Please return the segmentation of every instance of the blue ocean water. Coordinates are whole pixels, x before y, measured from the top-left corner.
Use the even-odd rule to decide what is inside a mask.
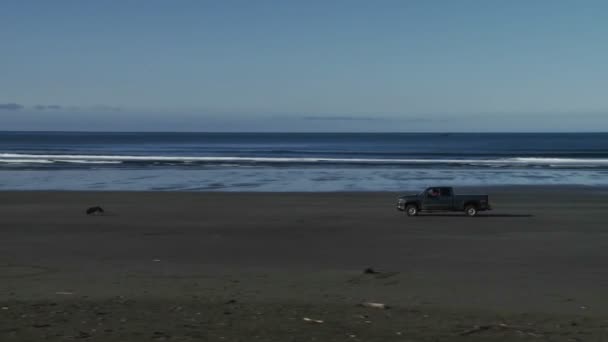
[[[0,190],[190,190],[219,191],[395,191],[437,184],[463,186],[526,184],[541,185],[559,184],[608,185],[608,133],[583,133],[579,134],[545,133],[508,134],[504,133],[281,133],[142,133],[0,132]]]

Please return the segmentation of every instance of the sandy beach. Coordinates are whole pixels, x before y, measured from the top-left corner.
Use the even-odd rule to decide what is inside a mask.
[[[212,193],[144,192],[0,192],[0,341],[63,341],[68,340],[117,341],[503,341],[547,340],[556,341],[602,341],[608,338],[608,190],[570,187],[538,188],[503,188],[480,189],[490,194],[494,210],[472,219],[459,214],[429,214],[411,218],[395,210],[396,193]],[[85,209],[99,204],[107,211],[104,215],[86,216]],[[384,303],[390,308],[361,307],[364,302]],[[376,274],[362,272],[372,267]]]

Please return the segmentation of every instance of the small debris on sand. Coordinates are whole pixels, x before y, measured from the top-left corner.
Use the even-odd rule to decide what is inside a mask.
[[[388,305],[381,303],[369,302],[366,302],[359,304],[364,307],[380,309],[388,309],[389,307]]]
[[[91,334],[83,331],[79,331],[79,334],[76,336],[75,337],[80,339],[84,339],[88,338],[92,336]]]
[[[325,322],[322,320],[313,319],[306,317],[305,318],[304,316],[303,321],[311,323],[321,324]]]

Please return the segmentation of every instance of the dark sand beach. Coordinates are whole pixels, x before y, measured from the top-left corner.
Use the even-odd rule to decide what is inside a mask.
[[[396,193],[233,193],[105,192],[0,192],[0,341],[366,341],[605,341],[608,337],[608,191],[588,188],[504,188],[488,189],[495,210],[470,219],[460,214],[434,214],[411,218],[395,210]],[[99,216],[86,216],[86,207],[101,205],[107,212]],[[364,301],[388,304],[388,309],[360,307]],[[363,274],[369,266],[380,273]]]

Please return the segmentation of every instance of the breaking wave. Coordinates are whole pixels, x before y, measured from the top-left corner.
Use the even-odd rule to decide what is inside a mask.
[[[34,154],[0,153],[0,163],[25,164],[59,164],[64,163],[97,165],[101,164],[150,165],[215,165],[224,166],[229,165],[234,167],[252,165],[281,165],[285,166],[294,165],[353,165],[378,166],[395,165],[412,166],[421,165],[496,167],[537,167],[558,168],[562,167],[569,168],[604,168],[608,167],[608,158],[557,158],[535,157],[485,158],[471,159],[445,158],[341,158],[319,157],[258,157],[236,156],[148,156],[126,155],[82,155],[60,154]]]

